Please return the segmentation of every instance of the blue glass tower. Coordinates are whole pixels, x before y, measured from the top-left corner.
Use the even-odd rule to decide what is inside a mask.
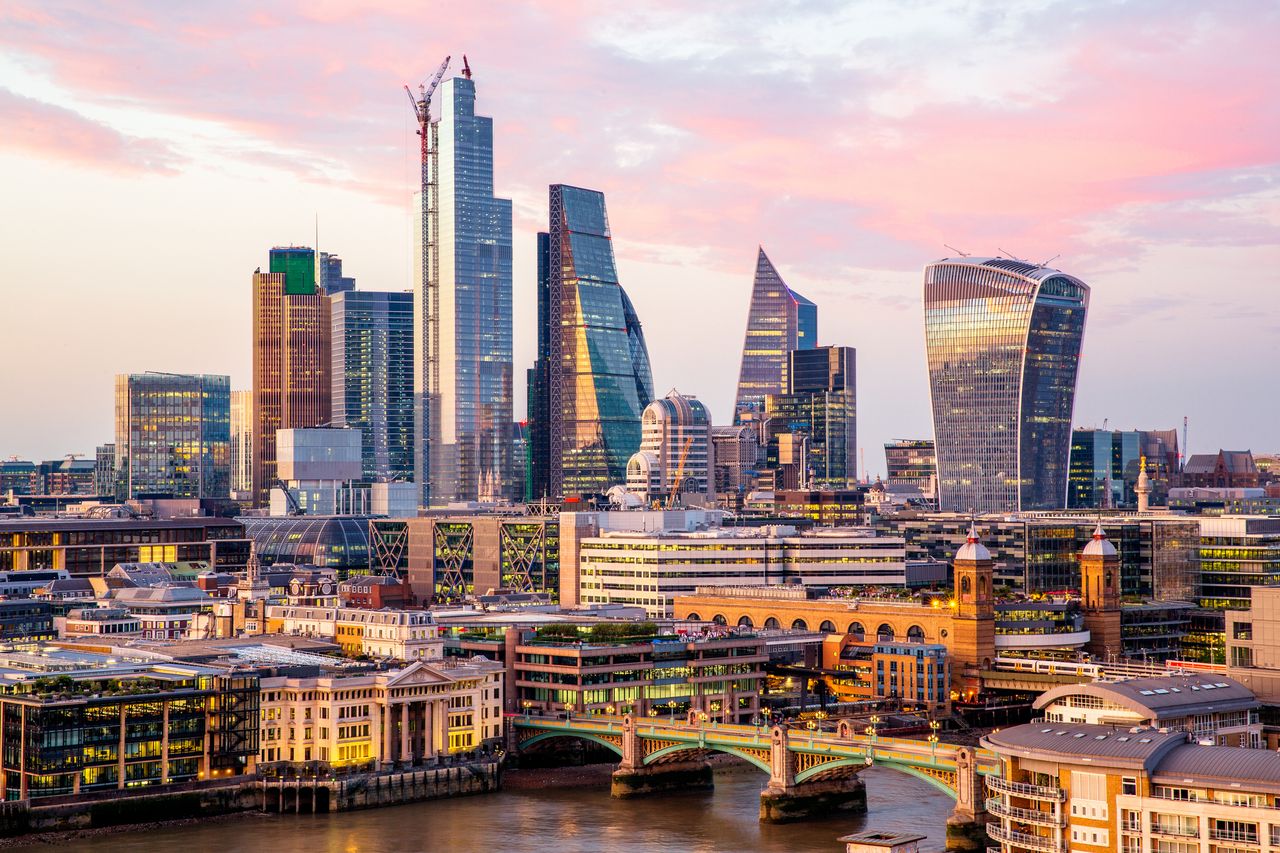
[[[640,448],[642,411],[654,398],[650,363],[640,323],[633,306],[618,280],[603,193],[564,185],[550,186],[550,231],[545,243],[547,260],[538,267],[547,271],[549,429],[547,453],[550,460],[547,493],[560,497],[597,494],[625,481],[627,460]]]
[[[441,115],[429,124],[428,160],[423,188],[427,202],[414,207],[427,218],[415,227],[417,310],[414,377],[415,411],[415,480],[423,486],[423,505],[505,497],[512,479],[512,217],[510,200],[493,197],[493,119],[475,114],[475,85],[468,75],[444,81],[438,92]]]
[[[1071,275],[1025,262],[1005,259],[960,258],[943,260],[926,266],[924,288],[925,330],[937,460],[939,509],[957,512],[1007,512],[1060,509],[1066,506],[1074,397],[1089,295],[1089,286]]]
[[[408,480],[413,476],[414,421],[413,398],[413,294],[408,292],[382,292],[350,290],[331,296],[332,342],[332,425],[360,429],[362,434],[362,476],[368,480]]]
[[[765,396],[787,393],[789,352],[799,349],[810,349],[816,346],[817,332],[817,308],[815,304],[788,288],[761,247],[759,251],[745,336],[735,408],[735,424],[759,418],[763,413]]]

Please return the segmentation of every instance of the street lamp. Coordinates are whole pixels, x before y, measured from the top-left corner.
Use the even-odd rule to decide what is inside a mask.
[[[527,719],[530,715],[531,709],[534,703],[530,700],[524,700],[522,704]]]
[[[613,716],[615,712],[615,707],[611,704],[607,705],[605,710],[609,716]]]
[[[939,738],[937,734],[929,734],[928,739],[931,746],[931,753],[934,760],[936,760],[936,750]]]
[[[671,716],[671,721],[674,725],[674,718],[675,710],[678,704],[673,698],[666,703],[670,710]]]
[[[573,703],[566,703],[564,706],[566,713],[566,720],[571,719],[575,706]]]

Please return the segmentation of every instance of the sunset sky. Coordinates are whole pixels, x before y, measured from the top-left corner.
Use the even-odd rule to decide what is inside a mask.
[[[882,472],[885,439],[931,436],[921,309],[922,265],[957,250],[1048,261],[1093,287],[1075,415],[1076,425],[1171,429],[1190,416],[1191,451],[1280,451],[1280,10],[1276,2],[910,2],[681,4],[404,2],[210,3],[71,3],[0,0],[0,210],[4,272],[0,301],[0,457],[54,458],[113,440],[112,375],[143,371],[230,373],[235,388],[250,387],[250,276],[273,244],[313,244],[340,255],[361,289],[410,289],[410,197],[418,170],[406,84],[428,79],[444,55],[468,56],[478,91],[477,112],[495,117],[496,192],[514,200],[516,418],[524,417],[523,375],[534,356],[534,233],[546,227],[547,184],[566,182],[605,192],[621,278],[643,321],[660,395],[673,387],[704,399],[718,423],[730,420],[757,244],[762,244],[790,286],[819,304],[819,342],[858,348],[859,437],[870,473]]]

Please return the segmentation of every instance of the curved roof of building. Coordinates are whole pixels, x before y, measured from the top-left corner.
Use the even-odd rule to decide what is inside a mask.
[[[1280,794],[1280,755],[1270,750],[1219,746],[1205,746],[1186,744],[1176,748],[1161,760],[1152,775],[1152,782],[1184,786],[1188,784],[1229,788],[1236,786],[1255,791],[1261,788]]]
[[[1059,686],[1042,693],[1033,704],[1034,709],[1040,710],[1066,696],[1080,695],[1098,698],[1106,703],[1138,713],[1148,720],[1161,721],[1193,714],[1215,713],[1255,708],[1260,704],[1253,692],[1235,680],[1224,676],[1158,676],[1111,682],[1099,682]]]
[[[975,525],[971,523],[967,538],[966,544],[961,546],[956,553],[954,559],[958,560],[979,561],[992,559],[989,550],[979,541]]]
[[[1104,758],[1111,762],[1127,766],[1154,767],[1164,755],[1187,742],[1188,735],[1183,732],[1163,733],[1153,729],[1132,730],[1125,728],[1087,724],[1033,723],[999,730],[983,737],[983,745],[998,751],[1029,757],[1039,756],[1052,759],[1079,760],[1086,758]]]
[[[1117,556],[1117,551],[1114,545],[1108,540],[1104,531],[1099,523],[1095,529],[1091,541],[1086,545],[1082,551],[1082,555],[1087,556],[1097,556],[1108,557]]]
[[[278,562],[334,568],[367,568],[369,560],[369,516],[267,516],[263,517],[240,517],[247,538],[252,539],[257,555],[265,567]]]

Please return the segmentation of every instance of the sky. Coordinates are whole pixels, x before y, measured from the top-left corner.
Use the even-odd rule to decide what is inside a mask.
[[[273,245],[313,245],[340,255],[362,290],[411,289],[410,226],[418,147],[404,85],[426,81],[446,54],[456,75],[466,53],[478,88],[477,112],[494,117],[496,194],[514,200],[515,375],[532,364],[535,346],[535,233],[546,228],[548,183],[571,183],[605,192],[620,277],[644,325],[659,394],[673,388],[704,400],[718,423],[730,421],[757,245],[763,245],[788,285],[819,304],[819,342],[858,348],[858,435],[870,474],[884,472],[883,442],[931,435],[921,302],[923,265],[957,251],[1048,261],[1093,288],[1075,410],[1076,425],[1156,429],[1190,424],[1190,451],[1280,448],[1280,106],[1280,4],[1263,0],[867,2],[611,3],[236,2],[0,2],[0,457],[55,458],[113,440],[113,375],[148,370],[231,374],[233,387],[250,387],[251,275]],[[517,382],[516,418],[526,406]]]

